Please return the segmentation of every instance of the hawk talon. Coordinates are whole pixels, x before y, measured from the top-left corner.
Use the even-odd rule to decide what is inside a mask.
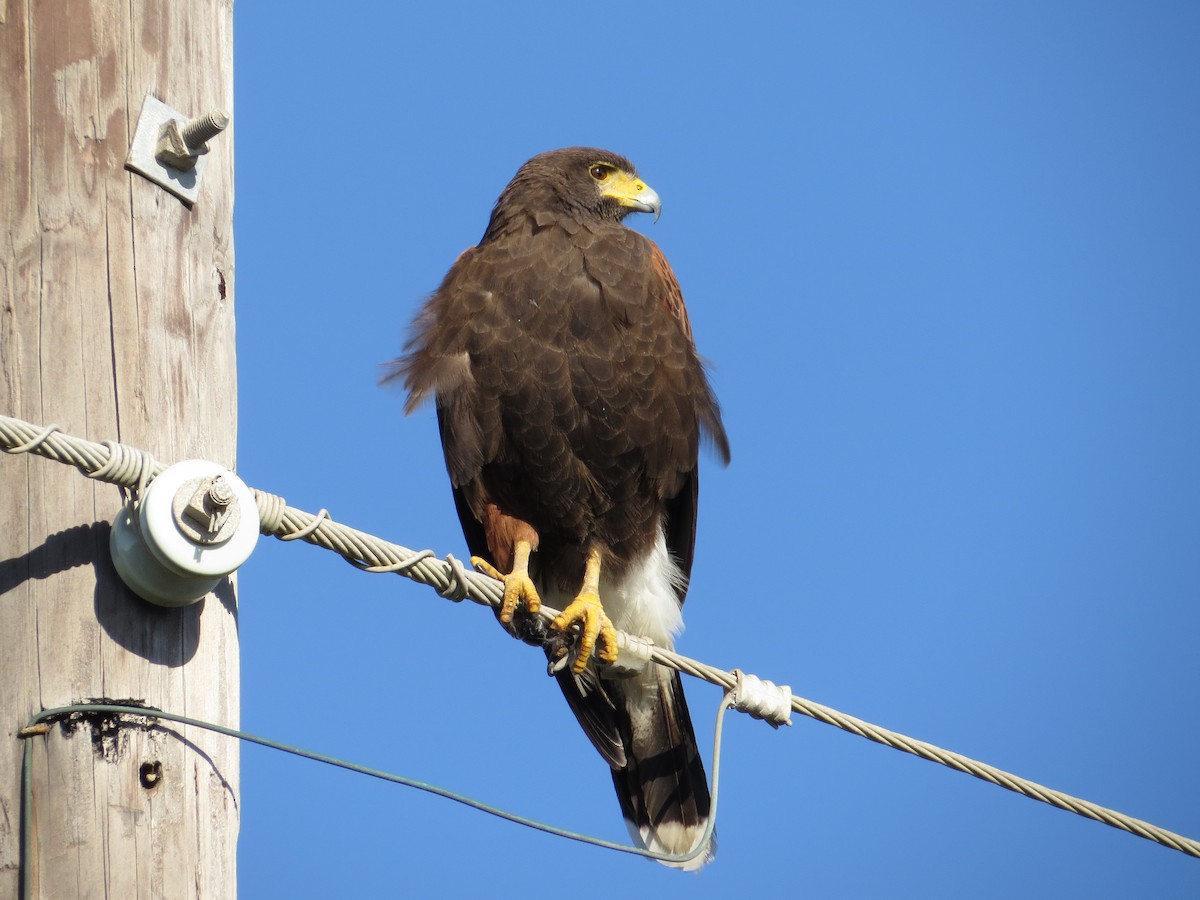
[[[505,577],[503,573],[499,572],[492,564],[483,558],[478,556],[471,556],[470,561],[473,567],[478,571],[495,579],[503,581]]]
[[[504,626],[511,625],[518,608],[522,606],[525,613],[534,616],[540,611],[541,603],[540,598],[528,573],[519,569],[505,575],[481,557],[471,556],[471,563],[479,571],[504,583],[504,591],[501,605],[496,610],[497,617]]]
[[[611,664],[616,662],[618,653],[616,629],[604,611],[600,598],[595,591],[585,588],[549,626],[569,643],[565,633],[572,625],[578,625],[580,632],[576,656],[572,667],[575,674],[583,674],[593,653],[601,663]]]

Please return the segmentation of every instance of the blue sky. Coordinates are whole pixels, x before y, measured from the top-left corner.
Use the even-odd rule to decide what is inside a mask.
[[[252,485],[410,547],[465,554],[429,409],[405,419],[401,394],[376,387],[381,364],[398,353],[411,317],[460,251],[478,240],[496,195],[526,157],[554,147],[589,143],[627,154],[665,201],[661,222],[632,221],[662,246],[683,285],[700,351],[708,358],[734,451],[730,468],[703,461],[698,551],[681,652],[777,681],[812,699],[1191,836],[1200,838],[1200,779],[1195,764],[1200,598],[1200,130],[1200,7],[1184,3],[909,3],[592,6],[562,4],[288,5],[239,2],[235,17],[240,474]],[[255,748],[244,749],[240,889],[243,897],[560,894],[570,888],[709,898],[787,891],[817,897],[1196,896],[1200,862],[802,718],[779,732],[740,716],[727,721],[717,860],[697,877],[532,832],[435,798]],[[241,576],[243,727],[257,733],[422,779],[536,819],[615,840],[625,835],[605,767],[573,721],[536,652],[506,638],[488,613],[392,576],[369,576],[312,547],[263,541]],[[685,687],[705,746],[720,692],[690,679]]]

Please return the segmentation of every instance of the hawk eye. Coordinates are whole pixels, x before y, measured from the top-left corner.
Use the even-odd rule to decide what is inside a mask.
[[[597,181],[603,181],[608,177],[611,171],[608,167],[601,165],[593,165],[590,170],[591,176]]]

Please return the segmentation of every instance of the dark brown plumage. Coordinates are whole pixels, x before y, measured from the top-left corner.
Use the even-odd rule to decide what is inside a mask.
[[[564,694],[594,744],[610,764],[622,810],[634,836],[653,849],[682,854],[695,846],[708,816],[709,795],[679,676],[652,665],[634,677],[616,677],[588,657],[594,642],[601,660],[614,660],[616,652],[596,595],[616,627],[671,646],[692,565],[697,503],[697,463],[701,434],[707,434],[724,462],[730,454],[718,407],[696,353],[679,285],[657,245],[620,223],[632,211],[659,212],[658,196],[639,180],[629,160],[594,148],[572,148],[535,156],[521,168],[497,201],[482,241],[459,257],[416,321],[412,340],[393,371],[409,388],[409,411],[429,396],[435,397],[442,442],[458,511],[471,552],[506,576],[506,605],[500,620],[511,621],[516,605],[535,611],[541,595],[558,608],[577,600],[551,627],[561,632],[595,612],[600,617],[586,627],[575,664],[556,673]]]

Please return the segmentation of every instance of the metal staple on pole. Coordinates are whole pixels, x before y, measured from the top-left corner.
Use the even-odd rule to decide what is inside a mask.
[[[393,572],[434,588],[440,595],[495,607],[501,602],[502,583],[486,575],[466,570],[456,559],[439,559],[431,550],[415,551],[332,521],[325,509],[315,515],[287,506],[281,497],[255,490],[262,532],[287,540],[300,540],[334,551],[362,570],[373,572]],[[792,694],[792,711],[883,745],[959,771],[1014,792],[1199,858],[1200,842],[1130,816],[1044,786],[992,766],[856,718]],[[0,414],[0,448],[11,454],[27,452],[74,466],[89,476],[129,489],[142,486],[165,468],[138,449],[109,442],[100,444],[64,434],[54,425],[42,427]],[[649,657],[657,663],[731,690],[737,686],[737,675],[653,645]],[[552,618],[558,611],[543,607],[542,614]],[[636,642],[644,639],[626,635],[622,639]],[[109,465],[119,455],[123,461],[120,465]]]

